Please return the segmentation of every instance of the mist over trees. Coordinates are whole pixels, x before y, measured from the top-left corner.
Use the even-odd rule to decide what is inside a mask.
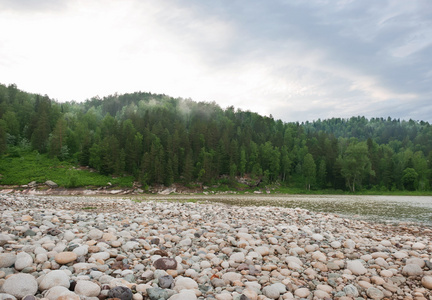
[[[186,184],[194,182],[213,184],[222,179],[232,180],[241,176],[260,180],[265,184],[275,183],[307,189],[337,189],[355,191],[363,189],[388,190],[430,190],[432,178],[432,129],[429,122],[378,118],[353,117],[349,119],[335,118],[302,123],[287,123],[254,113],[230,107],[223,109],[215,103],[201,102],[142,92],[120,95],[115,94],[102,98],[94,97],[82,103],[70,102],[60,103],[45,96],[27,93],[18,89],[16,85],[0,85],[0,160],[19,156],[23,152],[36,151],[53,159],[70,161],[83,166],[89,166],[103,174],[120,176],[131,175],[139,182],[145,185],[181,183]]]

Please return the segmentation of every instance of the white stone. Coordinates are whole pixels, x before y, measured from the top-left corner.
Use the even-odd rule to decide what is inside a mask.
[[[48,290],[56,286],[62,286],[69,289],[70,285],[69,278],[67,274],[62,270],[54,270],[52,271],[51,271],[43,277],[39,284],[39,289],[42,291]]]
[[[84,246],[80,246],[72,250],[72,252],[76,253],[78,257],[80,256],[84,256],[88,254],[88,247],[89,249],[88,245],[82,245]]]
[[[264,246],[260,246],[255,248],[255,252],[259,253],[262,257],[263,256],[269,255],[270,251],[270,249],[268,247]]]
[[[295,296],[302,298],[307,298],[310,294],[310,293],[309,289],[305,288],[298,288],[300,289],[295,290],[294,295],[295,293]]]
[[[36,280],[33,276],[29,274],[20,273],[11,276],[5,280],[2,288],[4,292],[14,296],[18,298],[21,298],[27,295],[35,295],[38,289],[38,285]]]
[[[194,291],[188,290],[182,290],[180,293],[176,294],[167,299],[170,300],[196,300],[197,298],[197,297]]]
[[[31,255],[25,252],[21,252],[16,255],[15,268],[16,270],[20,271],[24,269],[25,268],[32,266],[33,262],[33,259]]]
[[[367,269],[365,268],[360,260],[355,260],[351,261],[348,261],[347,265],[347,269],[351,271],[354,275],[362,275],[366,273],[367,273]]]
[[[231,282],[231,283],[235,281],[240,281],[242,276],[241,274],[234,272],[228,272],[222,275],[222,279],[225,281]]]
[[[244,262],[245,258],[245,256],[243,252],[237,252],[235,253],[230,256],[230,260],[231,260],[237,263],[241,263]]]
[[[198,289],[198,285],[197,282],[190,278],[180,276],[176,278],[175,283],[174,290],[178,291],[178,292],[182,290],[189,290]]]
[[[422,250],[426,247],[423,243],[418,242],[416,243],[415,243],[412,245],[412,249],[415,250]]]
[[[321,241],[325,238],[320,234],[317,233],[312,235],[312,239],[316,240],[317,241]]]
[[[103,232],[101,230],[97,229],[93,229],[88,232],[88,237],[92,240],[97,240],[102,238],[103,234]]]
[[[56,300],[61,296],[65,295],[69,295],[71,294],[71,290],[70,292],[69,289],[63,286],[56,286],[51,288],[44,294],[44,298],[46,298],[49,300]],[[74,299],[72,297],[68,299]]]
[[[79,280],[76,285],[74,290],[76,294],[83,296],[90,297],[96,297],[100,294],[101,290],[100,286],[97,284],[93,282],[84,280]]]

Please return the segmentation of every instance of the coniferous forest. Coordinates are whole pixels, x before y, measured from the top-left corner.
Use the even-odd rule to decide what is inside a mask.
[[[72,102],[60,103],[45,96],[25,92],[18,89],[16,85],[0,85],[0,173],[5,162],[28,153],[34,153],[52,160],[68,162],[77,166],[88,166],[102,174],[113,176],[130,176],[144,186],[199,183],[206,184],[215,184],[221,180],[234,181],[239,178],[249,178],[260,184],[278,184],[282,186],[324,190],[328,189],[351,191],[368,190],[391,191],[430,191],[432,180],[432,127],[428,122],[387,118],[368,118],[357,116],[347,119],[335,118],[302,123],[284,122],[252,112],[240,110],[233,107],[222,108],[215,103],[201,102],[142,92],[91,98],[82,103]],[[8,179],[0,176],[0,184],[4,184]]]

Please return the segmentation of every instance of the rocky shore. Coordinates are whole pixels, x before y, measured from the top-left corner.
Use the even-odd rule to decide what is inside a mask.
[[[178,300],[201,299],[235,300],[296,299],[432,299],[431,230],[415,224],[385,225],[343,218],[332,214],[314,213],[306,210],[275,207],[239,207],[220,204],[179,202],[135,201],[120,198],[35,195],[0,194],[0,299],[136,299],[165,299]]]

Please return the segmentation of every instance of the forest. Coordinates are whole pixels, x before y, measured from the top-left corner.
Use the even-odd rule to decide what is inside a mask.
[[[0,173],[2,163],[15,157],[21,157],[26,153],[35,153],[53,160],[68,162],[77,166],[88,166],[101,174],[113,176],[131,176],[143,186],[181,184],[216,184],[221,181],[234,182],[241,178],[255,179],[258,184],[278,184],[282,186],[302,188],[308,190],[339,190],[355,192],[361,190],[398,191],[430,191],[432,180],[432,127],[428,122],[387,118],[368,118],[357,116],[347,119],[337,118],[301,123],[287,122],[232,107],[222,108],[214,102],[195,102],[190,99],[174,98],[164,95],[141,92],[92,98],[80,103],[74,101],[61,103],[48,97],[19,90],[16,85],[0,85]],[[0,176],[0,184],[5,184],[8,178]]]

